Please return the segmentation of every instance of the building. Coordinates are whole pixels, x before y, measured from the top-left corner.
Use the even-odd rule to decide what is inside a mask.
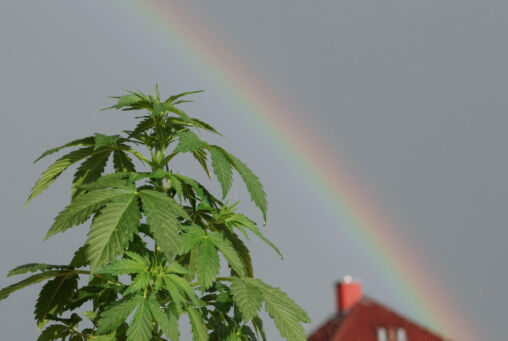
[[[380,303],[367,297],[363,296],[362,291],[361,283],[354,281],[349,277],[346,277],[344,281],[337,284],[336,289],[337,312],[329,320],[316,330],[308,337],[308,341],[445,341],[445,339],[420,326]]]

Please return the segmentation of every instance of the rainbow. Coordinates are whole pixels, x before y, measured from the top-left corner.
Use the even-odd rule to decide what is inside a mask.
[[[146,25],[162,44],[166,44],[171,53],[176,52],[190,62],[190,66],[211,79],[238,108],[247,115],[257,128],[279,148],[288,163],[298,171],[299,175],[326,207],[329,214],[338,221],[347,221],[343,225],[354,240],[365,250],[373,264],[387,280],[394,293],[402,298],[419,322],[455,340],[483,340],[472,328],[472,324],[454,304],[449,294],[442,292],[442,287],[422,258],[411,249],[411,243],[403,237],[400,231],[371,201],[358,182],[348,173],[339,160],[333,160],[320,151],[329,149],[322,139],[308,130],[292,112],[298,111],[274,96],[267,81],[258,78],[253,70],[248,67],[241,58],[219,40],[212,27],[202,18],[188,12],[173,2],[153,0],[130,0],[120,2],[141,25]]]

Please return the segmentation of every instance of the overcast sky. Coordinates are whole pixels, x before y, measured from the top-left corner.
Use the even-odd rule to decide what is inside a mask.
[[[381,210],[397,222],[395,231],[411,242],[408,248],[423,256],[445,293],[476,331],[490,340],[506,340],[507,229],[508,165],[507,155],[508,89],[507,2],[495,0],[430,0],[256,1],[202,1],[179,5],[207,20],[227,47],[287,103],[302,110],[293,114],[307,122],[315,133],[323,137]],[[65,176],[24,210],[20,210],[33,184],[48,162],[32,166],[32,161],[45,149],[93,132],[115,133],[133,126],[132,114],[98,111],[110,103],[106,97],[119,94],[121,87],[150,91],[157,81],[165,94],[203,88],[207,90],[186,110],[215,124],[227,138],[223,146],[242,157],[264,182],[270,200],[267,234],[281,249],[286,258],[282,263],[269,248],[253,241],[256,274],[284,289],[311,314],[313,330],[334,311],[333,283],[348,273],[362,279],[366,293],[413,318],[410,305],[392,290],[390,280],[374,268],[367,249],[351,239],[347,228],[326,213],[310,190],[271,145],[214,81],[193,68],[175,44],[174,51],[139,17],[117,0],[0,1],[0,94],[2,117],[0,141],[2,150],[0,213],[3,219],[0,247],[0,287],[13,283],[3,276],[16,265],[35,261],[57,263],[68,260],[87,235],[85,226],[41,242],[55,215],[67,204],[71,177]],[[37,338],[31,312],[39,287],[17,293],[0,303],[0,329],[5,340],[29,340]],[[249,201],[243,187],[235,186],[231,198]],[[245,211],[259,220],[259,214],[246,202]],[[281,339],[269,322],[270,341]],[[195,172],[188,164],[182,163],[181,172]]]

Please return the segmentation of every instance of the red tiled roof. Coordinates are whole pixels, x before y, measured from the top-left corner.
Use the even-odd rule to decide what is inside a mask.
[[[308,341],[378,341],[377,334],[377,330],[381,327],[386,329],[389,341],[397,341],[396,334],[397,327],[405,330],[408,341],[444,341],[445,339],[440,337],[410,321],[379,303],[371,299],[363,297],[360,301],[353,305],[351,309],[345,313],[336,315],[315,331],[308,339]]]

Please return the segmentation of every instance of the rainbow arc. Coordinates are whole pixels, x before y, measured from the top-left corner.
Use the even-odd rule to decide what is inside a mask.
[[[333,159],[319,151],[327,150],[327,143],[316,134],[308,130],[294,113],[299,111],[274,97],[270,90],[269,82],[258,78],[255,71],[249,68],[233,49],[221,42],[210,24],[185,10],[175,2],[152,0],[131,0],[122,3],[142,25],[146,25],[161,38],[161,43],[166,44],[171,53],[180,55],[188,61],[191,67],[198,70],[217,85],[229,100],[233,98],[238,109],[248,114],[248,119],[282,151],[287,163],[298,171],[300,177],[308,184],[316,199],[320,198],[328,213],[338,221],[347,222],[340,224],[370,257],[370,261],[387,280],[393,291],[403,299],[419,321],[433,329],[456,340],[482,340],[473,329],[473,325],[456,306],[442,287],[423,258],[410,249],[411,242],[400,233],[400,229],[377,208],[361,185],[342,165],[341,160]]]

